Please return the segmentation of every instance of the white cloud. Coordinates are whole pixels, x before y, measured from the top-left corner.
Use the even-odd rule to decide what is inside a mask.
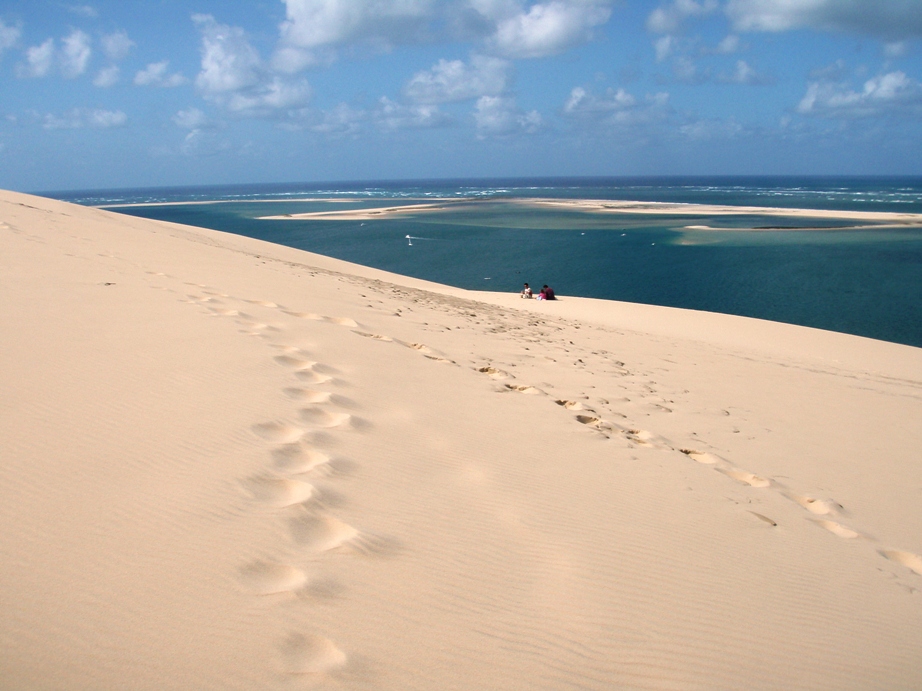
[[[127,115],[121,111],[111,111],[99,109],[90,110],[84,109],[74,109],[60,116],[52,114],[47,114],[43,116],[38,116],[44,129],[48,130],[69,129],[79,129],[85,127],[90,127],[100,129],[108,129],[123,126],[127,121]]]
[[[397,103],[383,96],[379,102],[378,108],[374,113],[374,117],[377,124],[385,129],[395,130],[402,129],[421,129],[442,126],[450,122],[450,118],[439,110],[438,105],[428,104],[405,105]]]
[[[47,114],[42,117],[42,127],[47,130],[70,129],[76,129],[84,126],[84,122],[80,110],[75,110],[62,116],[58,116],[51,114]]]
[[[680,31],[684,22],[689,18],[704,16],[713,12],[718,8],[717,0],[674,0],[671,4],[658,8],[651,13],[647,20],[647,29],[653,33],[664,34],[674,34]]]
[[[404,92],[408,98],[418,103],[427,103],[431,104],[464,101],[486,95],[491,96],[500,95],[506,88],[511,65],[505,60],[480,56],[473,56],[469,65],[460,60],[448,61],[443,59],[429,70],[416,73],[405,87]]]
[[[899,70],[866,80],[861,91],[856,91],[841,83],[820,81],[810,83],[806,93],[797,106],[797,111],[802,114],[841,119],[851,119],[885,115],[905,115],[916,117],[922,114],[922,85]]]
[[[840,59],[825,67],[812,70],[809,75],[812,80],[819,81],[835,81],[843,78],[846,73],[846,63]]]
[[[478,9],[489,19],[495,21],[495,31],[487,44],[500,54],[512,58],[534,58],[558,54],[570,48],[590,40],[594,28],[607,22],[611,13],[609,3],[598,0],[551,0],[553,1],[533,4],[529,7],[515,7],[519,3],[499,2],[477,3]],[[513,7],[517,10],[511,13]]]
[[[884,55],[888,58],[897,58],[905,56],[908,51],[908,47],[905,41],[888,42],[884,46]]]
[[[543,119],[537,111],[524,112],[516,106],[515,100],[509,97],[493,96],[482,96],[476,103],[474,117],[479,138],[484,138],[490,136],[501,136],[521,133],[532,134],[543,128]]]
[[[201,70],[196,79],[196,85],[203,97],[216,103],[238,116],[273,118],[280,117],[299,118],[304,115],[300,111],[310,99],[311,91],[308,81],[271,73],[270,67],[264,64],[259,54],[250,44],[242,28],[219,24],[211,15],[194,15],[193,19],[202,34],[202,57]]]
[[[276,76],[266,83],[261,85],[257,88],[235,92],[229,96],[225,104],[229,111],[252,117],[270,116],[274,112],[299,108],[307,103],[311,94],[310,88],[306,80],[289,81]]]
[[[804,28],[846,32],[892,38],[922,37],[922,3],[917,0],[886,0],[882,1],[860,0],[727,0],[726,13],[738,31],[783,31]]]
[[[182,129],[197,130],[204,128],[209,124],[206,114],[198,108],[193,107],[186,110],[180,110],[174,115],[172,119],[175,124]]]
[[[93,81],[94,85],[101,88],[107,88],[112,86],[118,82],[120,74],[119,66],[111,65],[99,71]]]
[[[738,36],[734,34],[730,34],[723,39],[717,46],[716,52],[720,54],[731,54],[737,52],[740,46],[740,40]]]
[[[636,98],[622,89],[616,91],[609,89],[605,97],[600,98],[595,96],[582,87],[574,87],[564,107],[564,111],[569,114],[578,113],[603,112],[605,113],[630,108],[636,105]]]
[[[215,132],[211,132],[201,129],[193,129],[186,134],[178,151],[181,155],[200,158],[218,155],[229,151],[233,148],[230,142],[219,138]],[[165,150],[164,153],[173,154],[171,150]]]
[[[94,110],[87,113],[87,124],[92,127],[106,129],[123,126],[127,121],[127,115],[121,111]]]
[[[98,11],[93,7],[89,5],[70,5],[66,8],[73,13],[88,18],[96,18],[98,15]]]
[[[211,15],[194,15],[193,19],[202,34],[202,68],[196,79],[196,85],[206,96],[231,92],[254,86],[259,82],[262,67],[260,58],[257,52],[249,43],[242,28],[219,24]]]
[[[316,63],[317,59],[313,52],[301,48],[290,46],[281,46],[275,52],[272,58],[272,69],[283,74],[295,74]]]
[[[283,0],[286,6],[286,19],[281,26],[282,43],[288,46],[309,49],[335,45],[356,38],[376,39],[386,44],[404,43],[409,35],[415,35],[419,29],[432,14],[435,6],[434,0]]]
[[[709,80],[711,76],[710,69],[700,70],[693,60],[687,56],[679,56],[674,60],[672,65],[673,77],[679,82],[689,84],[698,84],[703,83]]]
[[[86,33],[80,30],[75,30],[62,40],[62,47],[60,55],[61,69],[63,76],[70,78],[74,78],[84,73],[91,55],[90,38]]]
[[[26,63],[17,65],[16,72],[18,77],[44,77],[49,73],[54,63],[55,49],[53,38],[49,38],[40,45],[31,47],[26,50]]]
[[[732,139],[745,132],[745,128],[732,117],[726,120],[716,119],[707,119],[685,124],[679,127],[679,132],[686,137],[693,140],[700,141],[719,139]]]
[[[727,83],[749,85],[755,86],[772,84],[774,80],[768,76],[758,73],[745,60],[738,60],[733,72],[721,74],[718,78],[720,82]]]
[[[395,45],[429,42],[446,32],[459,31],[469,38],[476,37],[483,41],[482,48],[488,53],[510,58],[530,58],[554,55],[590,39],[594,28],[608,21],[613,0],[547,0],[539,3],[528,0],[466,0],[462,2],[446,2],[442,0],[285,0],[286,19],[280,26],[280,41],[272,62],[273,70],[290,75],[324,59],[331,60],[335,48],[343,44],[361,41],[385,49]]]
[[[186,83],[186,79],[181,73],[175,73],[169,76],[167,73],[169,62],[165,60],[164,61],[149,64],[144,70],[137,72],[134,78],[134,83],[139,86],[154,86],[168,88],[180,86]]]
[[[0,57],[4,51],[13,47],[17,44],[21,34],[21,28],[17,26],[8,26],[0,18]]]
[[[90,37],[84,32],[80,30],[74,30],[61,41],[62,45],[59,51],[56,47],[54,39],[50,38],[46,40],[40,45],[31,47],[26,50],[26,62],[16,65],[16,73],[18,77],[44,77],[50,74],[53,67],[57,64],[62,75],[67,78],[76,78],[85,72],[92,53]]]
[[[675,39],[671,36],[663,36],[654,41],[654,46],[656,54],[656,62],[664,62],[673,52],[675,44]]]
[[[124,59],[135,45],[124,30],[120,30],[102,37],[101,42],[104,52],[110,60],[117,61]]]
[[[669,96],[666,92],[646,95],[643,99],[639,99],[622,89],[608,89],[604,95],[596,96],[582,87],[574,87],[563,109],[565,115],[586,120],[594,120],[621,127],[645,124],[662,120],[667,117]]]
[[[334,108],[323,113],[321,120],[310,127],[311,131],[330,136],[342,136],[353,135],[359,132],[362,124],[367,118],[367,114],[363,111],[354,109],[345,104],[340,104]]]

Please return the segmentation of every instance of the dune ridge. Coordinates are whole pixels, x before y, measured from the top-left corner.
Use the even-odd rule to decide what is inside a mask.
[[[922,433],[922,353],[921,349],[743,318],[573,298],[547,303],[439,286],[241,237],[3,192],[0,196],[0,316],[5,327],[0,352],[0,518],[0,677],[8,688],[132,688],[635,689],[913,688],[922,686],[922,515],[919,510]]]

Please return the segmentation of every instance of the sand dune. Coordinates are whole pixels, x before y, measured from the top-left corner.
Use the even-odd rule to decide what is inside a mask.
[[[553,304],[439,286],[237,236],[126,216],[13,193],[0,193],[0,407],[0,687],[15,689],[818,689],[921,688],[922,635],[922,350],[752,319],[566,297]]]

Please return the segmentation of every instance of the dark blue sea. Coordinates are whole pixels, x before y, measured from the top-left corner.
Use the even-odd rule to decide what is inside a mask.
[[[112,209],[124,213],[237,233],[407,275],[475,290],[518,291],[523,282],[552,285],[560,296],[573,295],[679,307],[755,317],[843,332],[922,347],[922,227],[845,229],[856,222],[788,216],[728,216],[612,215],[549,207],[539,208],[509,204],[516,198],[599,199],[815,209],[922,213],[922,177],[898,178],[780,178],[581,178],[274,184],[44,193],[52,197],[88,205],[132,205]],[[412,204],[446,198],[471,201],[442,212],[363,221],[299,220],[260,220],[261,216]],[[708,225],[712,230],[688,228]]]

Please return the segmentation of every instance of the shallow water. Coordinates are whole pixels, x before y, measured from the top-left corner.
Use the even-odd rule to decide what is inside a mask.
[[[603,215],[557,208],[534,208],[506,202],[515,197],[610,199],[922,213],[922,179],[731,179],[507,181],[294,185],[134,190],[49,195],[86,204],[226,200],[220,204],[125,207],[119,212],[233,232],[407,275],[476,290],[519,291],[523,282],[552,285],[559,294],[621,300],[742,315],[845,332],[922,347],[922,229],[798,230],[738,230],[749,227],[838,227],[849,221],[752,215],[726,216]],[[438,197],[485,200],[442,212],[367,221],[294,220],[259,220],[259,216],[390,205]],[[255,199],[311,199],[262,203]],[[353,201],[333,204],[317,200],[331,198]],[[716,230],[694,230],[685,226],[710,226]]]

